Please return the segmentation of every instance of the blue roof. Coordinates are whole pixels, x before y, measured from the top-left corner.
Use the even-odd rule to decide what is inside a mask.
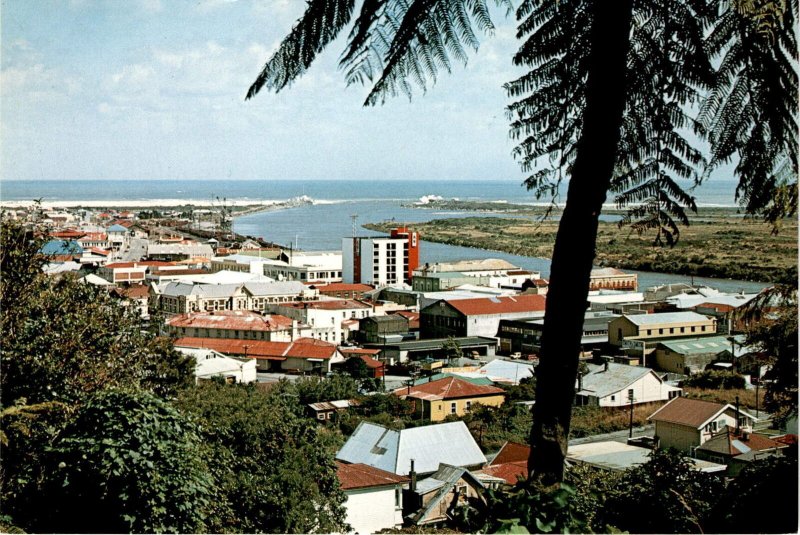
[[[109,232],[128,232],[127,228],[121,225],[116,224],[114,225],[113,225],[106,230]]]
[[[83,249],[77,242],[69,240],[57,240],[52,240],[44,244],[40,250],[42,254],[50,256],[71,255],[83,254]]]

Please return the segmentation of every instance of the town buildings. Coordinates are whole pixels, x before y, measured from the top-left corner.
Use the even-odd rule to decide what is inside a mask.
[[[342,254],[343,282],[348,283],[359,283],[370,284],[374,286],[384,286],[411,280],[414,271],[419,263],[419,251],[420,243],[418,233],[405,227],[399,227],[391,230],[390,237],[354,237],[342,239]]]

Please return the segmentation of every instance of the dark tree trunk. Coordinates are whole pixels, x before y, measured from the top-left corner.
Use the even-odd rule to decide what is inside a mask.
[[[582,135],[577,145],[577,154],[569,184],[567,199],[554,246],[539,365],[537,369],[536,401],[530,439],[531,449],[528,465],[530,476],[547,485],[561,481],[567,448],[584,315],[586,309],[590,274],[594,259],[599,216],[611,181],[624,110],[626,57],[629,49],[632,0],[594,1],[592,18],[590,64]]]

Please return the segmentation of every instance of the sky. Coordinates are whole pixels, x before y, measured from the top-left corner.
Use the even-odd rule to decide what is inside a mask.
[[[471,55],[467,67],[456,64],[451,75],[444,73],[425,94],[417,90],[411,102],[405,97],[390,98],[383,106],[363,108],[367,87],[347,86],[337,61],[345,43],[346,32],[326,49],[303,77],[278,95],[264,91],[248,102],[243,99],[248,88],[306,4],[301,0],[2,0],[0,7],[0,180],[81,179],[116,180],[191,179],[448,179],[521,181],[525,178],[512,156],[505,107],[510,103],[501,86],[523,73],[510,62],[517,45],[513,20],[497,10],[495,36],[483,38],[479,52]]]

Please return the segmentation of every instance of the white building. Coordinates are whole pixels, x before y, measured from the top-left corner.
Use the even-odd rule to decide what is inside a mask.
[[[151,284],[151,308],[156,309],[168,314],[182,314],[201,311],[232,310],[251,310],[264,311],[269,303],[274,303],[315,299],[319,296],[317,290],[307,287],[301,283],[292,281],[266,283],[248,282],[240,284],[201,284],[178,282],[171,282],[159,284]]]
[[[666,384],[652,369],[609,362],[602,364],[587,364],[590,372],[579,377],[576,383],[576,405],[589,405],[605,407],[618,407],[629,406],[632,398],[633,404],[637,404],[668,400],[680,395],[683,389]]]
[[[350,237],[342,239],[343,271],[343,278],[345,283],[362,283],[383,286],[410,281],[419,261],[420,239],[418,233],[405,227],[399,227],[391,230],[390,236],[364,237]]]
[[[336,344],[340,344],[346,341],[345,331],[350,331],[350,326],[347,322],[354,319],[362,319],[376,314],[372,307],[359,301],[342,299],[328,299],[316,301],[268,304],[266,310],[271,313],[285,316],[308,326],[311,330],[310,337]]]
[[[384,529],[401,527],[403,523],[403,506],[402,493],[403,485],[409,481],[408,477],[389,472],[360,463],[348,464],[337,461],[337,475],[346,497],[344,504],[346,512],[346,523],[351,527],[351,533],[375,533]]]
[[[204,349],[181,347],[176,347],[176,350],[186,355],[194,357],[196,361],[195,375],[197,381],[214,377],[221,377],[239,383],[251,383],[257,381],[256,360],[230,357],[211,349]]]

